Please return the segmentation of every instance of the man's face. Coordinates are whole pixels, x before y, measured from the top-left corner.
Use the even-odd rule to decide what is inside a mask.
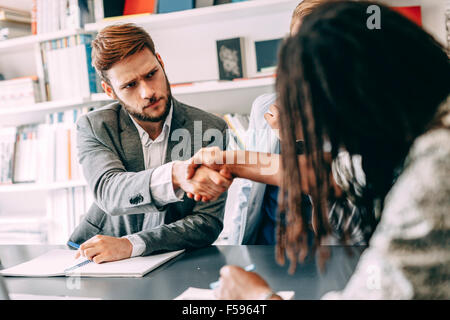
[[[127,111],[135,118],[142,121],[158,122],[165,119],[170,109],[171,97],[170,87],[164,70],[162,61],[159,55],[153,55],[149,49],[145,48],[144,49],[115,64],[107,71],[107,75],[112,87],[105,83],[102,84],[108,95],[118,100]]]

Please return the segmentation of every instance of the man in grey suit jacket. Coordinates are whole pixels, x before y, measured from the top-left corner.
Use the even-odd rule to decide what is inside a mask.
[[[109,96],[118,101],[81,117],[77,122],[79,159],[89,186],[94,195],[95,202],[69,239],[73,242],[82,244],[76,256],[82,255],[98,263],[117,260],[139,255],[148,255],[156,252],[200,247],[210,244],[217,238],[223,227],[223,212],[227,189],[231,181],[209,168],[202,167],[191,180],[186,178],[188,159],[199,149],[209,145],[226,146],[226,123],[221,118],[181,103],[172,97],[161,57],[156,53],[151,38],[143,29],[131,24],[107,27],[101,31],[93,42],[93,63],[102,78],[102,87]],[[196,195],[194,199],[189,198],[185,193]]]

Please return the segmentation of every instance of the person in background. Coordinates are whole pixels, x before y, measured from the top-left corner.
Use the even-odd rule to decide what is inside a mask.
[[[250,180],[237,178],[230,189],[225,209],[225,215],[231,215],[231,225],[229,229],[228,244],[252,244],[271,245],[275,244],[276,222],[279,190],[278,186],[255,182]],[[264,94],[255,99],[252,106],[247,134],[246,150],[251,151],[280,154],[279,131],[280,127],[279,123],[280,113],[279,106],[276,105],[276,94]],[[375,225],[375,218],[370,216],[366,209],[362,205],[356,206],[357,199],[347,197],[334,203],[330,211],[330,216],[333,226],[333,237],[329,238],[331,244],[336,244],[345,237],[347,245],[366,245]],[[350,158],[347,153],[342,153],[334,165],[334,171],[338,185],[346,190],[349,163],[352,159],[358,171],[359,182],[364,185],[364,174],[360,168],[357,156]],[[290,35],[295,34],[299,28],[303,19],[319,5],[329,0],[304,0],[297,5],[293,12],[290,25]],[[309,196],[303,193],[303,204],[310,217],[312,208]],[[302,139],[297,139],[300,147]]]
[[[69,240],[82,245],[77,253],[97,263],[112,261],[159,252],[206,246],[215,241],[223,226],[223,212],[226,196],[224,192],[232,182],[205,166],[188,181],[185,175],[186,160],[199,148],[214,144],[221,148],[225,147],[227,125],[223,119],[193,107],[182,104],[172,97],[162,58],[156,51],[153,41],[145,30],[133,24],[121,24],[107,27],[100,31],[93,43],[92,57],[93,63],[102,80],[103,90],[116,102],[82,116],[77,123],[78,153],[83,172],[96,200],[71,236]],[[194,133],[194,121],[200,121],[202,130],[214,130],[220,134],[219,140],[213,135],[208,138]],[[184,192],[194,192],[198,202],[188,198]]]
[[[324,299],[450,299],[450,266],[449,236],[450,230],[450,64],[444,49],[435,39],[414,23],[384,5],[376,4],[380,10],[381,29],[367,28],[367,8],[375,3],[365,1],[322,4],[306,17],[298,33],[286,40],[281,50],[276,85],[280,101],[281,133],[281,155],[265,155],[272,158],[271,166],[281,168],[270,174],[262,174],[263,163],[248,164],[251,152],[243,151],[247,164],[226,164],[219,168],[214,158],[235,159],[240,151],[215,152],[214,156],[207,150],[202,150],[197,154],[214,169],[262,182],[280,185],[281,198],[277,239],[277,260],[283,264],[286,253],[291,263],[291,272],[306,255],[306,215],[301,205],[302,193],[310,194],[314,202],[313,222],[317,243],[331,231],[328,214],[330,200],[341,196],[333,186],[331,161],[336,159],[340,150],[345,150],[351,155],[361,155],[366,182],[361,191],[365,203],[372,206],[381,219],[351,278],[343,290],[325,293]],[[219,286],[214,293],[221,299],[280,299],[261,276],[236,266],[224,266],[220,272]],[[305,144],[305,155],[300,157],[295,156],[295,139],[297,129],[303,133]],[[352,189],[361,188],[354,178]]]

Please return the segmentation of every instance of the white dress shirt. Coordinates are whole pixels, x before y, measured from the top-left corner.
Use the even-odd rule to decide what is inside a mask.
[[[164,164],[167,148],[173,111],[172,105],[163,125],[162,131],[158,137],[154,140],[151,139],[146,131],[130,116],[139,133],[143,150],[145,169],[156,168],[153,172],[150,182],[150,189],[153,200],[157,207],[161,207],[169,203],[181,201],[184,195],[184,191],[180,189],[175,192],[173,188],[172,177],[172,170],[173,162]],[[157,212],[145,213],[143,225],[143,230],[149,230],[163,224],[166,210]],[[123,236],[130,241],[133,247],[131,257],[140,256],[145,251],[146,245],[142,238],[135,234]]]

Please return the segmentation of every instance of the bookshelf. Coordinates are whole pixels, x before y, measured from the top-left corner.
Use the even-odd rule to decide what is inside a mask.
[[[213,22],[222,21],[232,19],[236,20],[243,19],[253,16],[272,15],[277,13],[292,12],[293,8],[298,4],[298,0],[255,0],[225,4],[217,6],[213,6],[169,13],[143,15],[138,17],[128,18],[113,19],[96,23],[87,24],[84,29],[87,31],[97,31],[108,25],[119,23],[127,23],[132,22],[152,29],[179,28],[189,25],[200,24],[207,24]]]

